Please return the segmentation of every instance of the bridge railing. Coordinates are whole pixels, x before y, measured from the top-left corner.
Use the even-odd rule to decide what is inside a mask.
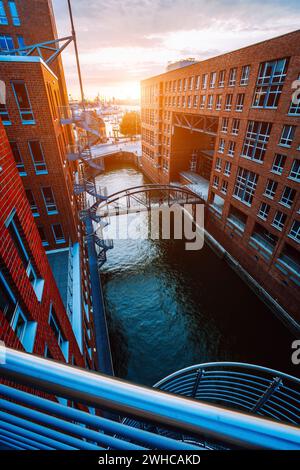
[[[148,448],[176,448],[195,449],[195,445],[187,442],[182,442],[159,435],[154,431],[158,427],[169,428],[195,437],[202,441],[204,436],[208,436],[230,446],[234,445],[252,448],[287,449],[300,449],[300,433],[297,427],[220,407],[153,389],[132,384],[118,379],[31,355],[11,349],[5,350],[2,345],[0,352],[0,369],[3,377],[39,390],[99,409],[108,411],[116,416],[131,417],[143,422],[153,423],[152,431],[131,427],[110,418],[102,418],[31,395],[6,386],[1,385],[0,392],[3,397],[20,401],[21,406],[4,399],[0,401],[1,419],[0,429],[26,437],[26,431],[32,432],[37,441],[33,445],[40,441],[39,436],[46,437],[45,443],[51,447],[66,446],[73,448],[101,448],[95,442],[107,448],[123,448],[117,446],[129,444],[129,448],[139,445]],[[69,420],[90,425],[93,429],[77,426]],[[117,437],[121,434],[122,440]]]

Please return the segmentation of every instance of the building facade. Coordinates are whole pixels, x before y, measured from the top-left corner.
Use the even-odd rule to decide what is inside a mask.
[[[84,240],[84,227],[78,216],[82,197],[76,198],[74,194],[74,181],[78,168],[78,162],[68,160],[69,149],[74,147],[73,126],[61,124],[61,116],[65,114],[68,107],[68,98],[60,54],[51,63],[46,63],[49,54],[53,54],[53,50],[40,49],[27,56],[28,51],[22,51],[22,47],[38,44],[57,39],[51,0],[29,0],[25,2],[17,1],[0,1],[0,75],[0,79],[6,84],[6,102],[0,105],[0,114],[25,191],[41,240],[62,298],[63,303],[85,362],[86,367],[93,368],[97,367],[93,318],[93,312],[88,255]],[[17,53],[15,48],[21,48]]]
[[[269,293],[279,302],[296,321],[300,322],[300,203],[299,194],[300,172],[300,109],[294,87],[300,75],[300,30],[276,38],[151,78],[142,82],[142,162],[144,170],[151,180],[161,183],[180,182],[190,185],[201,193],[206,202],[206,228]]]
[[[27,197],[3,126],[0,122],[0,274],[0,339],[4,341],[7,346],[66,362],[84,366],[84,357],[80,349],[72,327],[72,322],[68,316],[55,280],[27,199]]]

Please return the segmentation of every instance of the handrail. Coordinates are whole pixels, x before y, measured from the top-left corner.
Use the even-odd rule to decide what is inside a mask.
[[[191,435],[202,436],[210,436],[219,441],[226,442],[245,447],[256,448],[283,449],[300,449],[300,428],[267,419],[207,404],[179,396],[169,394],[161,391],[132,384],[118,379],[53,361],[8,348],[0,345],[0,358],[4,359],[0,365],[0,370],[3,376],[10,379],[53,394],[71,399],[97,408],[110,410],[124,416],[130,416],[165,427],[183,431]]]

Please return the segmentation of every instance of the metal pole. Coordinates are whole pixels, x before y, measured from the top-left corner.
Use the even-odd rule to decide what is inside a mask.
[[[71,4],[71,0],[68,0],[68,5],[70,20],[71,21],[72,35],[74,43],[75,52],[77,68],[78,75],[79,81],[80,86],[81,98],[83,109],[85,109],[85,102],[83,85],[80,65],[79,58],[77,43],[76,35],[73,18],[72,8]]]

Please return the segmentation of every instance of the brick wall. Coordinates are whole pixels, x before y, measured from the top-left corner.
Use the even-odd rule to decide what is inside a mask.
[[[69,342],[69,357],[74,356],[77,365],[83,366],[84,362],[78,347],[68,318],[43,247],[42,246],[38,231],[27,200],[21,179],[18,173],[3,125],[0,122],[0,164],[1,168],[0,177],[0,269],[5,277],[25,314],[29,319],[38,323],[33,353],[43,356],[47,344],[51,354],[57,360],[65,361],[54,334],[48,323],[49,318],[50,304],[52,303],[59,319],[59,323],[64,336]],[[22,229],[24,243],[31,256],[32,263],[41,278],[45,281],[42,298],[40,302],[38,300],[13,242],[5,225],[7,219],[14,209]],[[0,339],[4,341],[7,346],[19,349],[24,349],[1,311],[0,312]]]

